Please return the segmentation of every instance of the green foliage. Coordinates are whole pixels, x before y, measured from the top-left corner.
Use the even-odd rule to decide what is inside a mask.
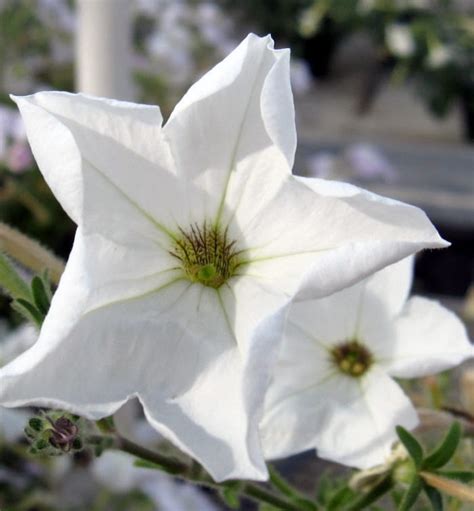
[[[405,493],[398,507],[398,511],[409,511],[417,501],[418,497],[423,489],[423,482],[420,476],[416,475]]]
[[[401,426],[397,426],[396,431],[399,438],[401,442],[404,446],[415,464],[416,468],[421,468],[423,460],[423,448],[414,436]]]
[[[0,285],[9,296],[14,299],[21,299],[26,300],[31,299],[31,294],[28,286],[9,260],[6,255],[0,252]]]
[[[439,445],[429,454],[425,457],[421,445],[414,436],[402,427],[397,427],[397,433],[417,469],[411,476],[408,488],[400,499],[397,498],[397,511],[408,511],[413,507],[422,491],[424,492],[429,501],[433,511],[443,511],[443,499],[440,489],[447,492],[450,485],[450,495],[457,495],[462,501],[470,492],[469,487],[463,485],[474,480],[474,472],[468,471],[440,471],[436,470],[451,462],[459,445],[462,435],[462,430],[459,422],[454,422]],[[454,481],[452,485],[447,484],[450,480]]]
[[[458,422],[454,422],[443,440],[437,448],[428,456],[423,460],[423,468],[426,469],[431,470],[440,468],[448,463],[453,456],[458,447],[462,434],[461,426]]]
[[[236,488],[232,485],[226,485],[220,490],[219,494],[227,506],[231,509],[238,509],[240,505],[240,501],[239,488]]]
[[[443,511],[443,499],[441,493],[436,489],[430,486],[425,483],[423,486],[426,494],[431,504],[433,511]]]
[[[47,273],[46,272],[39,276],[34,276],[31,282],[30,288],[26,287],[28,290],[28,294],[27,298],[18,298],[12,302],[12,308],[20,314],[27,320],[31,322],[39,328],[40,328],[48,312],[51,303],[52,295],[51,286],[48,280]]]
[[[393,487],[393,483],[391,475],[386,475],[366,493],[361,494],[345,507],[344,506],[344,511],[357,511],[365,509],[376,502],[390,491]]]

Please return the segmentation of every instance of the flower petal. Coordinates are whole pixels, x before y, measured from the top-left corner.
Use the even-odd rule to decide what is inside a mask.
[[[273,50],[273,42],[269,36],[262,38],[250,34],[231,54],[192,86],[174,110],[164,129],[170,143],[181,176],[207,191],[211,200],[203,204],[196,201],[194,209],[205,208],[203,215],[208,218],[220,220],[226,196],[226,192],[231,176],[241,173],[240,165],[242,161],[258,159],[264,149],[275,155],[276,159],[281,159],[288,175],[293,164],[296,141],[293,102],[289,79],[289,50]],[[257,173],[264,171],[254,164],[253,171]],[[241,187],[245,183],[239,179]]]
[[[399,386],[378,368],[373,368],[362,381],[341,375],[335,375],[302,392],[296,393],[290,398],[269,410],[262,425],[262,436],[265,455],[269,458],[276,458],[290,455],[312,448],[317,448],[319,457],[358,468],[369,468],[382,462],[389,453],[391,445],[396,440],[395,425],[402,425],[407,428],[413,428],[417,423],[417,417],[414,408]]]
[[[320,405],[321,388],[325,388],[327,380],[333,378],[335,373],[329,362],[327,348],[309,332],[302,330],[296,323],[290,322],[286,325],[285,340],[282,345],[278,362],[265,398],[265,407],[263,419],[260,424],[262,444],[266,459],[284,457],[314,447],[318,426],[313,419],[317,409]]]
[[[394,377],[407,378],[418,377],[436,373],[458,365],[463,361],[474,356],[474,348],[470,343],[463,323],[450,311],[436,301],[414,296],[407,303],[403,311],[394,324],[395,332],[395,337],[392,343],[387,347],[381,362],[389,373]]]
[[[284,315],[281,298],[273,300],[269,310],[259,309],[265,316],[248,317],[255,328],[234,330],[234,318],[239,317],[234,308],[240,301],[232,303],[226,295],[221,302],[217,290],[188,282],[175,275],[139,276],[145,269],[134,270],[125,268],[128,257],[109,260],[121,276],[121,281],[107,280],[91,261],[89,267],[83,260],[94,253],[105,261],[100,247],[110,248],[110,242],[88,235],[85,241],[79,228],[75,246],[37,343],[28,351],[0,371],[0,401],[7,406],[34,405],[64,409],[94,419],[112,414],[129,398],[139,396],[148,419],[155,428],[204,464],[216,480],[228,478],[266,479],[266,470],[260,448],[258,434],[259,411],[267,383],[275,339],[280,338]],[[237,342],[236,336],[248,335],[250,339]],[[84,247],[94,247],[89,254]],[[224,315],[222,303],[227,307]]]
[[[299,179],[274,173],[272,179],[265,180],[257,174],[251,176],[253,182],[247,186],[246,193],[240,200],[234,221],[243,233],[248,247],[245,257],[250,271],[258,274],[263,278],[272,279],[289,293],[300,287],[298,299],[315,298],[329,294],[351,284],[386,265],[397,261],[423,248],[446,246],[425,214],[418,208],[378,196],[354,187],[348,187],[344,185],[327,187],[317,179]]]
[[[163,138],[161,127],[161,115],[158,108],[130,103],[59,92],[44,92],[29,96],[15,98],[25,122],[29,141],[38,164],[53,192],[72,219],[89,231],[112,235],[118,240],[137,241],[144,237],[160,240],[167,237],[167,228],[175,226],[175,219],[171,213],[176,202],[184,202],[177,179],[173,172],[174,165],[168,147]]]
[[[325,389],[327,394],[326,403],[321,407],[318,418],[319,432],[316,445],[319,457],[332,460],[343,464],[364,469],[372,467],[383,462],[390,452],[391,446],[396,439],[395,426],[401,425],[408,429],[414,428],[418,422],[416,411],[410,401],[396,382],[389,377],[379,367],[374,367],[360,382],[347,378],[345,382],[332,380],[330,384],[332,388]]]

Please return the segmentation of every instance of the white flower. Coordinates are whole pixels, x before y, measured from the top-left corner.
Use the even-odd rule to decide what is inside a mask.
[[[433,69],[437,69],[442,67],[446,65],[451,61],[453,56],[452,52],[448,46],[441,44],[436,44],[434,47],[430,48],[428,55],[427,61],[427,65]]]
[[[412,265],[410,257],[377,273],[356,285],[320,300],[297,303],[291,308],[278,364],[266,400],[266,413],[261,426],[265,453],[268,458],[282,457],[315,447],[320,457],[361,468],[368,468],[383,461],[396,437],[395,426],[399,424],[412,429],[417,423],[417,415],[412,404],[393,378],[409,378],[427,375],[452,367],[474,355],[474,349],[469,343],[464,326],[456,316],[435,301],[415,296],[406,302],[411,283]]]
[[[397,23],[393,23],[386,28],[385,38],[387,46],[391,53],[398,57],[406,58],[411,56],[414,54],[416,47],[412,33],[409,27],[403,24]]]
[[[289,50],[274,51],[271,39],[249,35],[233,53],[190,88],[163,128],[159,108],[60,92],[46,92],[16,99],[25,120],[28,137],[39,167],[59,201],[78,226],[73,249],[36,345],[0,371],[0,402],[8,406],[36,405],[62,408],[95,420],[113,413],[130,398],[138,396],[150,423],[162,434],[205,465],[214,478],[265,478],[267,473],[260,447],[258,423],[270,368],[279,344],[288,303],[297,292],[302,297],[324,296],[422,248],[446,246],[421,210],[344,185],[291,176],[296,140],[293,105],[289,81]]]

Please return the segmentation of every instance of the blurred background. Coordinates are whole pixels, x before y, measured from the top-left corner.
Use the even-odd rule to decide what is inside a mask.
[[[474,0],[204,0],[0,0],[0,220],[37,239],[61,257],[67,258],[76,229],[52,196],[34,163],[19,115],[8,94],[27,94],[42,90],[76,91],[160,105],[165,119],[188,87],[214,64],[223,58],[251,31],[261,35],[271,33],[278,47],[292,48],[291,80],[295,99],[299,143],[294,173],[348,181],[382,194],[421,206],[452,246],[449,250],[426,252],[416,260],[416,291],[438,298],[464,318],[472,333],[474,318],[474,44]],[[205,495],[169,481],[132,471],[130,460],[99,458],[104,466],[113,467],[114,479],[100,476],[108,471],[84,457],[40,463],[26,460],[20,439],[25,417],[0,409],[0,509],[26,510],[41,509],[163,509],[172,511],[218,509]],[[20,325],[20,318],[9,310],[7,298],[0,297],[0,366],[35,341],[35,331]],[[434,379],[413,385],[412,391],[421,404],[441,407],[445,390],[455,406],[459,403],[461,372],[452,379]],[[140,423],[128,428],[141,431],[147,427]],[[284,470],[297,471],[290,461]]]

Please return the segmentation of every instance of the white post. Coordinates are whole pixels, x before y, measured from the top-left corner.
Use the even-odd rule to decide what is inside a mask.
[[[131,73],[131,9],[129,0],[77,0],[78,22],[76,41],[76,91],[94,95],[126,100],[133,100],[133,87]]]

